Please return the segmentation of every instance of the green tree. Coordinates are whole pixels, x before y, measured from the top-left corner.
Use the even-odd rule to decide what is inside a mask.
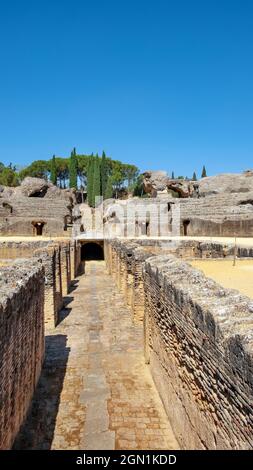
[[[201,177],[203,178],[207,176],[205,165],[204,164],[202,171]]]
[[[71,153],[69,165],[69,187],[77,189],[77,161],[76,150],[75,147]]]
[[[88,171],[89,162],[90,156],[86,155],[77,155],[78,176],[78,179],[80,183],[80,186],[85,187],[87,187]]]
[[[108,174],[108,169],[107,165],[106,156],[105,152],[103,150],[102,156],[100,169],[101,177],[101,193],[104,198],[105,196],[107,186]]]
[[[173,179],[175,179],[174,172],[173,170],[172,173],[171,179],[175,180]]]
[[[89,206],[92,206],[93,196],[93,185],[94,167],[94,157],[92,153],[89,159],[87,174],[87,201]]]
[[[23,180],[26,176],[41,178],[48,180],[48,179],[50,172],[50,161],[40,160],[35,160],[35,161],[30,164],[30,165],[23,169],[19,172],[19,176],[20,180]]]
[[[109,176],[107,180],[107,184],[104,198],[107,199],[109,199],[113,197],[113,189],[112,180],[112,176]]]
[[[139,171],[137,167],[133,165],[127,164],[123,164],[122,167],[122,172],[125,182],[126,180],[128,192],[132,191],[133,187],[135,187],[136,182],[139,174]]]
[[[117,199],[118,197],[118,193],[122,186],[125,179],[125,178],[123,170],[123,166],[121,162],[116,160],[112,162],[112,175],[111,173],[112,179],[112,184]]]
[[[94,165],[93,180],[93,184],[92,203],[92,207],[95,207],[96,201],[96,197],[100,196],[101,194],[101,185],[100,166],[100,161],[98,156],[97,154],[94,160]]]
[[[55,156],[54,154],[51,160],[51,165],[50,178],[51,182],[55,185],[57,184],[57,178],[56,161]]]
[[[197,181],[197,176],[195,171],[194,171],[192,179],[193,181]]]
[[[9,167],[5,167],[1,170],[0,175],[0,184],[4,186],[9,186],[11,187],[18,186],[19,182],[18,176],[14,169]]]
[[[133,194],[134,196],[143,197],[144,193],[143,180],[143,175],[139,175],[137,178],[133,192]]]
[[[56,157],[55,161],[56,163],[56,169],[57,179],[59,183],[59,187],[64,189],[66,188],[69,181],[69,164],[70,160],[71,159],[67,158]]]

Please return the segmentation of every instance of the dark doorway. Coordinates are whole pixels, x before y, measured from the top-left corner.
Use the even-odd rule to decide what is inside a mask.
[[[82,245],[81,250],[81,259],[84,260],[104,260],[104,254],[103,247],[97,243],[91,242],[90,242]]]
[[[44,222],[33,222],[32,224],[34,228],[34,234],[37,236],[42,236],[43,234]]]
[[[187,236],[188,231],[188,227],[190,223],[190,220],[184,220],[183,223],[183,232],[184,236]]]
[[[146,222],[146,235],[149,236],[150,234],[150,222]]]

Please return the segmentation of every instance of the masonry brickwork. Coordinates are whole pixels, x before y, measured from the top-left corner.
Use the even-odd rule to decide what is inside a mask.
[[[57,325],[60,311],[64,304],[64,298],[69,292],[72,279],[77,276],[81,259],[79,242],[67,241],[51,242],[38,241],[21,244],[13,241],[0,243],[0,253],[3,260],[8,260],[9,266],[2,266],[0,276],[0,339],[1,345],[0,372],[0,400],[2,404],[0,414],[0,449],[10,449],[19,430],[26,416],[41,370],[44,354],[44,331],[53,328]],[[24,259],[13,260],[17,253],[22,255]]]
[[[0,307],[0,340],[1,346],[0,369],[0,400],[1,404],[0,417],[0,449],[10,449],[14,439],[25,417],[41,371],[44,353],[44,314],[43,310],[44,300],[44,267],[36,260],[32,261],[21,261],[12,266],[1,268],[0,285],[1,290]]]
[[[164,254],[164,247],[155,246],[152,254],[152,243],[149,239],[149,246],[145,246],[145,241],[137,242],[118,241],[105,243],[105,254],[108,270],[116,280],[117,284],[132,307],[133,316],[136,321],[144,320],[145,356],[177,438],[182,448],[191,449],[253,449],[253,416],[252,412],[253,398],[253,340],[252,301],[238,292],[225,289],[173,255],[204,258],[233,256],[233,247],[218,243],[182,242],[172,248],[173,254]],[[252,250],[238,247],[238,256],[252,256]]]

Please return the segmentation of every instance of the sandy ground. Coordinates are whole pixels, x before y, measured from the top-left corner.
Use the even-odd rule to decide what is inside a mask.
[[[234,267],[232,258],[226,260],[195,260],[191,261],[191,265],[203,271],[205,275],[211,278],[226,288],[230,288],[239,290],[242,293],[252,298],[253,298],[253,260],[236,260],[236,264]]]

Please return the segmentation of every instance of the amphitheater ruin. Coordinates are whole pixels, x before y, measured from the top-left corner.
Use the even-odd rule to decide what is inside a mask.
[[[0,449],[199,449],[253,449],[253,443],[253,261],[253,173],[249,171],[239,175],[218,175],[187,184],[178,180],[171,181],[162,173],[145,172],[144,185],[150,197],[106,201],[94,210],[79,201],[75,191],[59,189],[41,179],[26,178],[19,188],[2,188],[0,194],[0,290],[1,294],[0,317],[1,354],[0,365]]]

